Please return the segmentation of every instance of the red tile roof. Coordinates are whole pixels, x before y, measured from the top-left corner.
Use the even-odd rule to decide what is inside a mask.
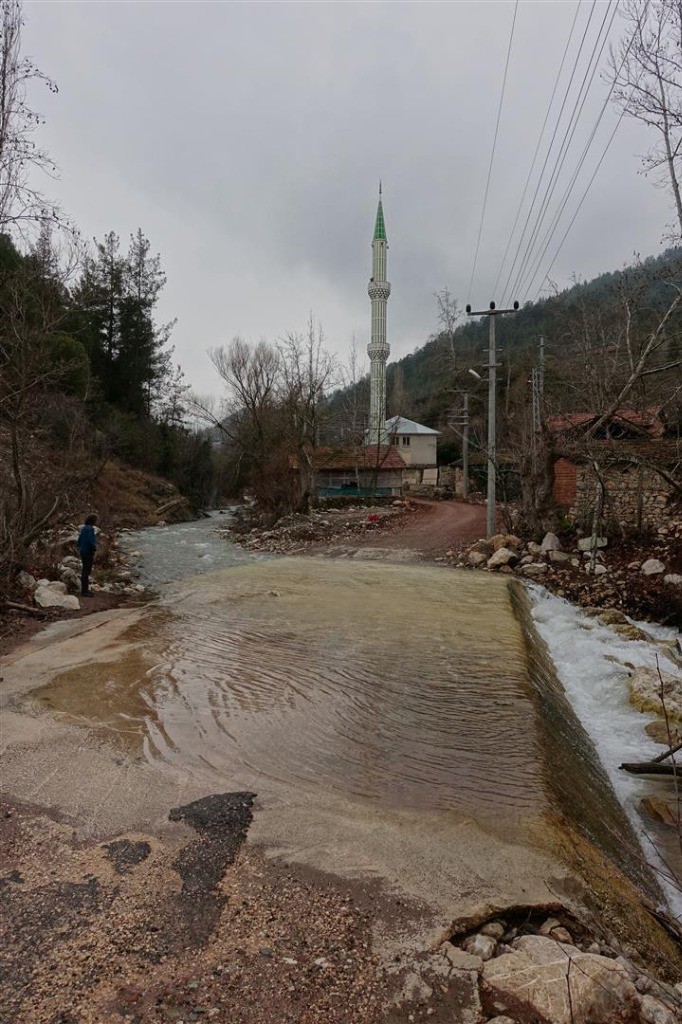
[[[397,446],[393,445],[370,445],[372,446],[342,447],[318,447],[314,453],[314,461],[316,470],[353,470],[357,468],[363,470],[393,470],[404,469],[406,465]]]
[[[611,422],[632,427],[648,437],[661,437],[665,432],[665,426],[657,409],[649,409],[642,413],[632,409],[622,408],[611,418]],[[568,412],[548,417],[547,423],[551,432],[558,434],[566,433],[581,427],[586,427],[598,419],[599,414],[595,412]]]

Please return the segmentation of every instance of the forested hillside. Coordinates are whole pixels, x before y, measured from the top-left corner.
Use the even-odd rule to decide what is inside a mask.
[[[574,410],[602,412],[619,392],[639,359],[645,362],[625,397],[628,405],[664,405],[666,418],[672,430],[680,423],[679,366],[674,367],[682,348],[682,314],[676,304],[669,317],[665,316],[682,288],[682,247],[676,247],[617,271],[607,272],[588,282],[578,282],[570,288],[496,320],[500,410],[499,442],[518,442],[520,425],[526,421],[531,396],[530,379],[532,369],[540,364],[540,339],[544,338],[546,413]],[[436,333],[412,353],[388,365],[387,376],[388,415],[399,413],[445,432],[442,451],[444,461],[458,456],[458,431],[449,429],[461,418],[462,392],[468,391],[472,423],[482,441],[487,390],[486,374],[489,326],[488,318],[469,320],[459,312],[454,330]],[[362,407],[368,383],[364,380],[331,396],[327,429],[330,437],[343,435],[346,410],[353,391]],[[649,352],[644,350],[662,318],[666,318],[659,339]],[[473,368],[482,378],[479,382],[468,370]]]

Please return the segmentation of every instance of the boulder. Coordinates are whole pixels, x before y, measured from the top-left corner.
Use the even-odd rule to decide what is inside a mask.
[[[534,558],[532,554],[529,554],[523,557],[522,557],[519,564],[524,565],[532,564],[534,562]]]
[[[70,568],[76,571],[80,571],[81,565],[81,559],[72,555],[66,555],[61,561],[59,568]]]
[[[487,961],[491,959],[495,952],[497,944],[496,939],[489,935],[477,934],[467,938],[462,945],[462,949],[473,956],[480,957],[483,961]]]
[[[456,946],[449,942],[445,942],[441,948],[442,951],[454,969],[468,971],[480,971],[483,965],[483,961],[480,955],[471,954]]]
[[[598,618],[604,625],[628,624],[628,620],[626,616],[623,612],[616,609],[606,609],[598,613]]]
[[[562,563],[570,561],[570,555],[567,553],[553,549],[552,548],[549,552],[550,561],[557,563]]]
[[[532,578],[536,578],[545,575],[548,571],[548,566],[544,563],[525,564],[520,570],[523,575]]]
[[[553,532],[547,532],[540,546],[540,550],[543,554],[548,553],[551,551],[559,551],[561,548],[561,544],[559,538]]]
[[[651,995],[647,994],[642,996],[640,1006],[641,1021],[645,1024],[679,1024],[679,1017],[665,1005],[662,1001]]]
[[[593,567],[590,563],[585,565],[585,571],[589,574],[597,576],[605,574],[607,571],[607,569],[602,563],[596,562]]]
[[[485,539],[479,539],[470,546],[469,551],[472,552],[478,552],[484,554],[488,558],[493,552],[493,546],[491,542]]]
[[[587,552],[591,551],[593,546],[592,541],[592,537],[579,538],[576,549],[582,552]],[[596,537],[596,546],[598,549],[605,548],[608,543],[608,539],[604,537]]]
[[[42,588],[47,588],[53,590],[58,593],[62,594],[66,594],[68,589],[67,584],[60,580],[54,580],[52,581],[47,581],[47,583],[41,583]]]
[[[44,608],[54,607],[69,610],[80,610],[80,604],[77,597],[65,593],[67,587],[63,584],[64,588],[64,592],[58,590],[53,587],[47,586],[38,587],[34,594],[34,600],[37,605]]]
[[[641,573],[647,576],[663,574],[665,571],[665,564],[658,559],[652,558],[643,562],[641,568]]]
[[[676,810],[673,804],[656,796],[644,796],[640,802],[640,807],[641,811],[661,824],[677,827],[678,823]]]
[[[663,745],[669,747],[668,730],[664,719],[658,719],[645,725],[645,730],[648,736],[655,742]],[[673,745],[682,742],[682,727],[678,724],[671,722],[669,724]]]
[[[61,570],[60,577],[61,581],[67,586],[67,589],[77,592],[80,590],[81,582],[79,574],[73,569],[67,567]]]
[[[512,564],[518,560],[518,556],[511,549],[504,547],[499,547],[488,560],[487,564],[489,568],[497,568]]]
[[[541,546],[535,542],[530,541],[527,546],[529,553],[536,556],[542,554],[542,550]]]
[[[482,967],[482,988],[485,1003],[501,1007],[505,1012],[523,1014],[526,1020],[532,1015],[544,1024],[610,1024],[617,1020],[630,1018],[639,997],[623,966],[610,958],[583,952],[571,944],[559,943],[550,938],[534,935],[513,940],[513,953],[487,961]]]
[[[477,551],[472,551],[468,553],[467,559],[469,564],[475,567],[485,564],[487,561],[487,557],[484,553]]]
[[[666,574],[663,579],[664,584],[678,587],[682,587],[682,575],[672,573],[674,574]]]
[[[672,673],[661,670],[661,679],[656,668],[637,666],[629,677],[630,701],[638,710],[663,716],[663,702],[661,696],[662,688],[666,714],[669,720],[682,721],[682,673]]]
[[[496,921],[494,921],[485,923],[479,930],[480,935],[490,936],[499,941],[505,933],[505,929],[504,925]]]
[[[37,586],[37,581],[32,575],[24,571],[20,571],[16,578],[16,582],[21,590],[33,593]]]

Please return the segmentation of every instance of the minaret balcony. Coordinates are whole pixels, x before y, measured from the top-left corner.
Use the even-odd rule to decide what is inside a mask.
[[[368,287],[368,294],[371,300],[377,299],[388,300],[391,292],[391,286],[389,282],[385,281],[380,281],[370,280]]]

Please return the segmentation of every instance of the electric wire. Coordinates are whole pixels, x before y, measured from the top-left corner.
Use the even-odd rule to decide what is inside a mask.
[[[490,184],[503,105],[506,87],[507,76],[509,65],[519,1],[516,0],[513,15],[504,71],[500,98],[486,183],[476,246],[469,287],[469,298],[471,298],[485,217]]]
[[[535,246],[568,155],[591,87],[599,65],[618,7],[618,0],[611,11],[612,0],[609,0],[602,22],[600,26],[564,133],[564,137],[558,153],[529,239],[519,268],[510,291],[514,292],[520,288],[525,280],[528,267],[534,257]],[[605,30],[606,22],[611,12],[611,20]]]
[[[625,111],[623,111],[615,125],[585,190],[572,217],[548,267],[541,280],[535,298],[535,302],[539,298],[542,288],[543,283],[546,279],[551,271],[582,206],[585,199],[607,154],[612,142],[625,115]]]
[[[571,192],[597,130],[610,101],[622,68],[626,61],[640,27],[647,15],[650,0],[647,0],[636,27],[633,31],[616,72],[580,161],[562,201],[560,208],[554,219],[554,227],[545,244],[539,259],[535,263],[535,268],[528,282],[524,298],[528,295],[532,288],[539,268],[555,233]],[[600,158],[559,245],[554,253],[550,265],[542,276],[537,294],[539,295],[544,281],[554,265],[595,178],[597,173],[603,162],[624,116],[625,110],[623,110],[608,140]]]
[[[511,246],[528,190],[552,107],[559,83],[562,74],[581,7],[582,0],[577,0],[575,12],[559,68],[540,132],[522,194],[503,257],[499,267],[492,294],[496,294],[498,286]]]
[[[563,99],[552,135],[535,188],[534,193],[518,243],[505,286],[503,296],[503,303],[507,295],[525,236],[535,205],[544,173],[546,168],[569,96],[573,80],[575,76],[596,5],[596,0],[592,0],[592,2],[588,16],[574,61],[573,67],[565,90]]]

